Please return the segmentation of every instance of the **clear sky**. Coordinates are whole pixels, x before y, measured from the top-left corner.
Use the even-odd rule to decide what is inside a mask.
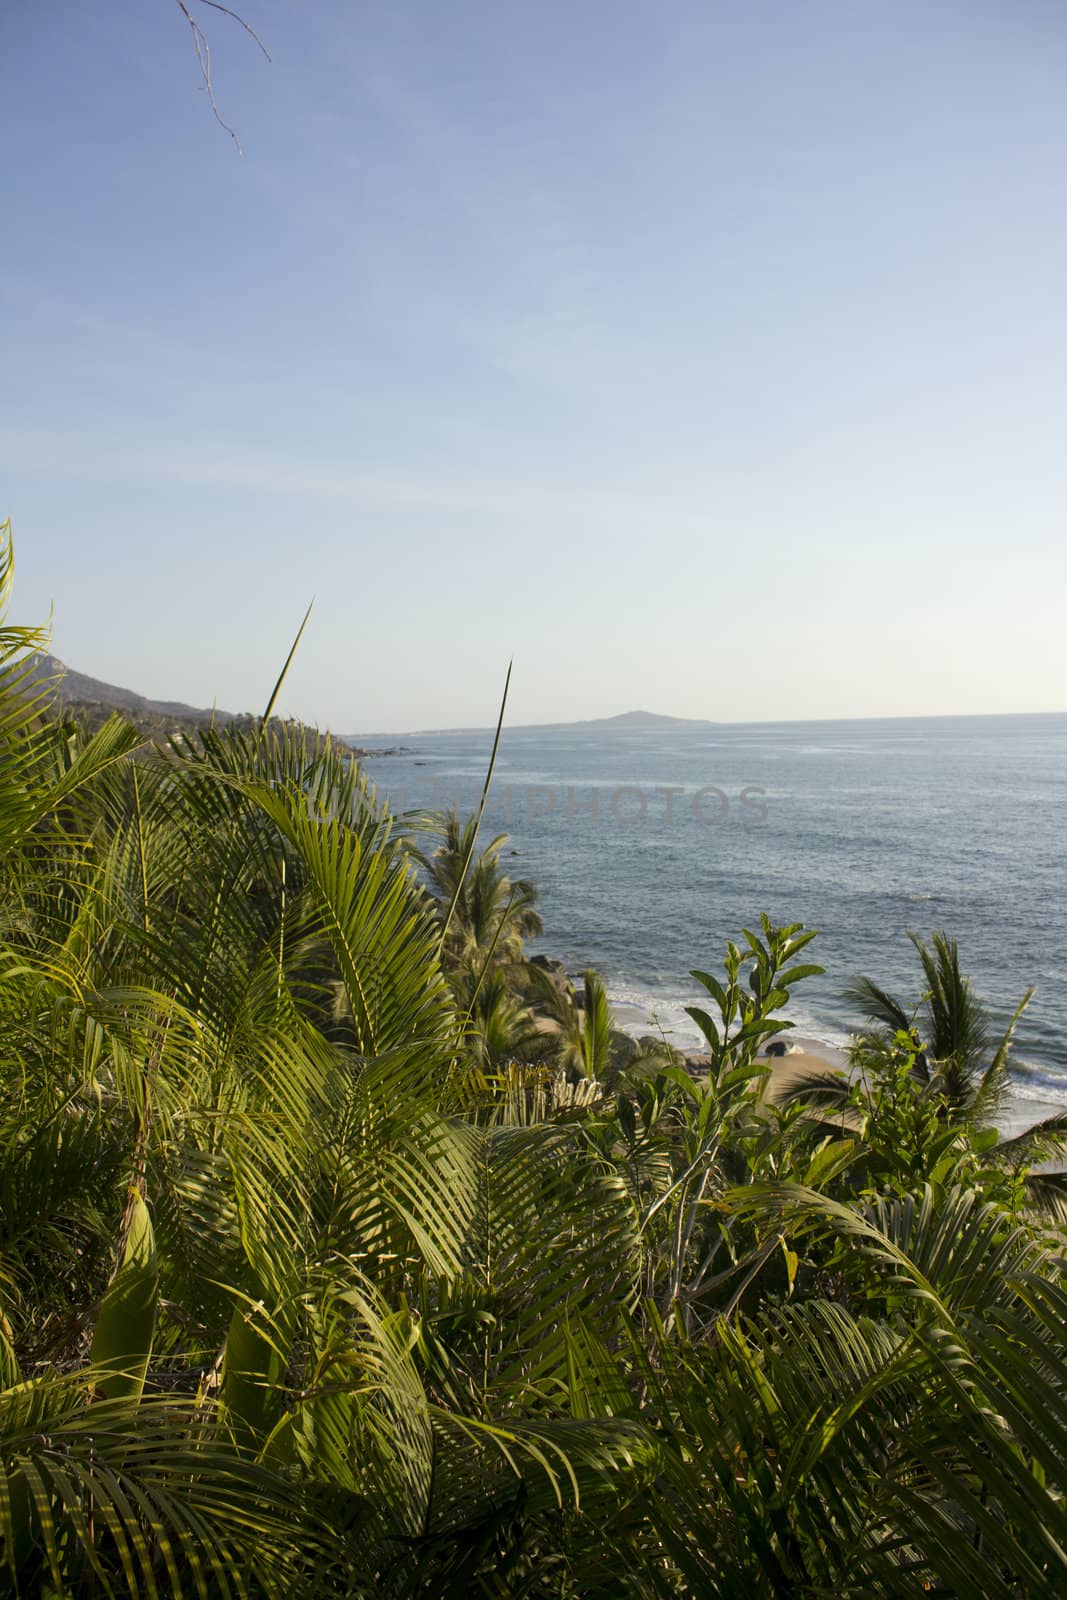
[[[282,709],[346,732],[491,722],[508,657],[515,657],[512,721],[565,720],[641,707],[680,715],[749,719],[1065,709],[1067,672],[1067,7],[1048,0],[234,0],[271,50],[270,65],[234,22],[189,0],[210,37],[219,110],[240,134],[243,156],[212,118],[176,0],[37,0],[1,7],[0,76],[5,121],[0,264],[0,514],[15,519],[18,619],[37,620],[54,601],[54,651],[79,670],[157,696],[238,710],[261,708],[309,598],[318,598]]]

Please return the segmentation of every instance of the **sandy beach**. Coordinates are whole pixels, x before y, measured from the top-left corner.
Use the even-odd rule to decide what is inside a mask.
[[[797,1040],[794,1045],[792,1040],[785,1056],[765,1056],[758,1058],[762,1064],[769,1066],[772,1071],[767,1087],[768,1098],[774,1101],[785,1092],[811,1078],[821,1078],[832,1071],[846,1076],[848,1062],[843,1052],[815,1041]]]

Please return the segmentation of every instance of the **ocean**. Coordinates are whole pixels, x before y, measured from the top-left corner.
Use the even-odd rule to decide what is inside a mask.
[[[545,935],[532,947],[561,959],[573,975],[596,967],[631,1032],[662,1032],[683,1049],[700,1041],[684,1007],[701,999],[689,969],[719,970],[725,940],[759,924],[760,913],[820,931],[808,954],[827,974],[800,984],[787,1014],[804,1037],[840,1047],[860,1021],[842,994],[848,979],[862,972],[907,1002],[921,996],[921,972],[906,932],[946,931],[959,940],[962,966],[997,1018],[1005,1020],[1029,984],[1038,990],[1017,1031],[1014,1096],[1040,1115],[1067,1100],[1067,714],[618,729],[504,729],[482,838],[506,832],[505,868],[538,885]],[[468,812],[477,804],[492,744],[491,731],[407,735],[402,753],[365,762],[377,789],[398,809],[455,807]]]

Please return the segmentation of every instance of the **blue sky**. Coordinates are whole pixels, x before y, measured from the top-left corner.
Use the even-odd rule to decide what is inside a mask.
[[[726,720],[1067,709],[1067,14],[1059,0],[582,1],[459,1],[243,0],[272,62],[228,19],[202,7],[220,107],[245,152],[214,122],[175,0],[42,0],[4,15],[0,72],[7,130],[0,265],[0,513],[15,519],[19,618],[54,612],[54,650],[78,669],[158,696],[245,710],[261,707],[310,596],[316,610],[286,690],[284,709],[346,732],[491,722],[508,657],[515,656],[512,721],[558,720],[643,708]]]

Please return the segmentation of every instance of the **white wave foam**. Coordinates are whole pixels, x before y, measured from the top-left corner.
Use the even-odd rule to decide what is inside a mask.
[[[608,994],[618,1028],[636,1037],[649,1034],[662,1035],[675,1047],[685,1052],[701,1052],[707,1044],[697,1026],[686,1013],[685,1006],[702,1004],[702,991],[694,984],[692,991],[657,991],[624,983],[608,984]],[[1036,1108],[1044,1107],[1049,1115],[1067,1104],[1067,1076],[1019,1063],[1021,1073],[1013,1078],[1003,1119],[1004,1128],[1023,1128],[1040,1119]],[[805,1047],[822,1047],[836,1054],[846,1052],[853,1038],[847,1030],[800,1006],[789,1004],[781,1014],[795,1025],[789,1039],[802,1041]]]
[[[653,990],[622,983],[608,983],[608,998],[616,1012],[616,1021],[621,1030],[636,1036],[662,1032],[673,1045],[682,1050],[701,1050],[705,1044],[703,1035],[685,1010],[688,1005],[709,1007],[709,997],[695,984],[687,992]],[[808,1043],[838,1051],[846,1050],[850,1042],[850,1033],[799,1006],[789,1005],[781,1015],[793,1024],[793,1031]]]
[[[1061,1107],[1067,1105],[1067,1076],[1035,1070],[1032,1074],[1014,1076],[1011,1081],[1010,1099]]]

